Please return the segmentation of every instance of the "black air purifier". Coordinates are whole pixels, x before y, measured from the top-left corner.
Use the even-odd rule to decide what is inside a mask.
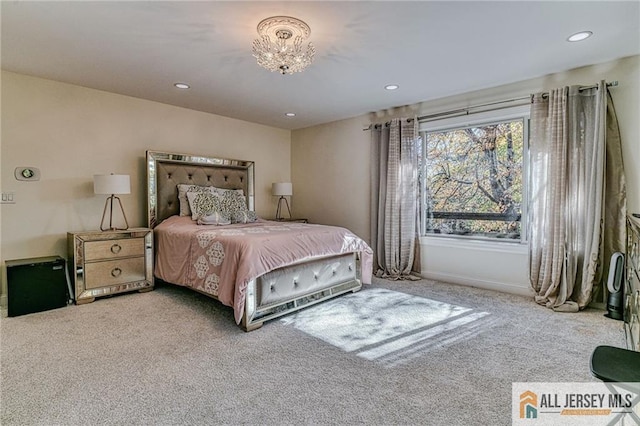
[[[606,317],[618,320],[623,320],[624,316],[624,289],[623,285],[624,269],[624,254],[617,252],[612,255],[610,263],[607,287],[609,294],[607,302],[607,310]]]
[[[65,260],[58,256],[46,257],[6,261],[7,273],[8,303],[8,316],[11,317],[53,309],[65,307],[71,300],[67,278]]]

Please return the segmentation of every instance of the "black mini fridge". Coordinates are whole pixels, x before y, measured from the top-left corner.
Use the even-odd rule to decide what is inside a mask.
[[[62,257],[56,256],[25,259],[11,260],[6,261],[7,277],[8,316],[11,317],[53,309],[64,307],[72,300],[69,293],[69,284],[67,279],[66,262]]]

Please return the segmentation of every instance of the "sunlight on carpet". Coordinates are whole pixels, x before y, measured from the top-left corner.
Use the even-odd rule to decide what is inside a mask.
[[[432,348],[452,344],[461,340],[473,337],[492,324],[487,318],[489,313],[385,289],[367,289],[356,293],[345,295],[306,309],[281,319],[282,322],[348,352],[352,352],[365,359],[380,361],[391,366],[408,360]]]

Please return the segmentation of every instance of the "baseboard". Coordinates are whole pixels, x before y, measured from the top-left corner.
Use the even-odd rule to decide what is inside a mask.
[[[461,276],[443,273],[438,273],[423,271],[420,276],[428,279],[468,286],[473,287],[498,291],[513,294],[524,296],[529,296],[533,297],[534,294],[532,288],[512,284],[485,280],[471,278],[466,276]]]
[[[5,318],[7,317],[8,311],[7,309],[8,305],[8,301],[7,296],[6,294],[2,294],[1,296],[0,294],[0,317]]]

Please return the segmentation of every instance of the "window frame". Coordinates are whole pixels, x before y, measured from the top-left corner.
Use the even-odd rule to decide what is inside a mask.
[[[525,105],[511,106],[450,117],[420,120],[418,131],[422,141],[421,164],[419,188],[420,216],[420,237],[447,238],[468,241],[479,241],[522,244],[527,243],[528,221],[529,183],[530,178],[529,139],[530,103]],[[426,203],[426,180],[425,176],[427,141],[426,132],[448,131],[483,125],[495,124],[516,119],[523,119],[522,184],[522,199],[520,229],[520,239],[501,238],[472,235],[440,234],[426,232],[427,211],[424,207]]]

